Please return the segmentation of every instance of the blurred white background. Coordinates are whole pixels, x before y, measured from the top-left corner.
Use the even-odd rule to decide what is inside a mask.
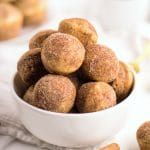
[[[16,69],[16,63],[18,59],[28,48],[28,42],[32,35],[41,30],[50,28],[57,29],[58,24],[61,19],[72,17],[80,17],[87,18],[95,27],[98,33],[99,37],[99,44],[105,44],[112,48],[116,52],[119,59],[125,60],[127,62],[131,62],[138,56],[143,54],[146,46],[149,52],[150,49],[147,45],[150,45],[150,0],[47,0],[48,5],[48,18],[46,22],[40,26],[36,27],[29,27],[24,29],[19,37],[5,42],[0,42],[0,83],[9,83],[12,75]],[[137,145],[135,137],[135,132],[140,123],[147,119],[148,119],[150,113],[148,105],[150,104],[147,100],[150,100],[150,69],[149,67],[150,63],[149,59],[150,51],[149,53],[146,54],[146,60],[140,63],[141,68],[141,72],[137,75],[138,79],[138,84],[140,93],[139,96],[139,101],[137,101],[137,107],[134,107],[132,114],[130,117],[130,121],[132,121],[132,125],[128,124],[125,130],[115,137],[117,141],[121,144],[123,150],[137,150]],[[13,138],[0,136],[0,150],[15,150],[20,149],[24,150],[37,149],[26,144],[21,143]],[[142,103],[140,100],[142,99]]]
[[[61,0],[63,1],[57,0],[51,0],[51,5],[54,10],[55,15],[53,15],[60,18],[63,16],[64,18],[69,17],[74,17],[78,16],[93,20],[94,19],[101,23],[105,29],[114,29],[118,30],[119,29],[123,29],[125,30],[134,26],[142,22],[148,18],[148,10],[150,6],[149,0],[99,0],[68,0]]]

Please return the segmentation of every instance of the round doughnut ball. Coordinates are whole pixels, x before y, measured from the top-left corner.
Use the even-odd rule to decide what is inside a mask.
[[[8,3],[0,3],[0,40],[7,40],[15,37],[18,36],[21,30],[23,21],[23,16],[19,10],[12,5]]]
[[[146,122],[145,123],[141,125],[137,131],[137,140],[139,144],[141,150],[150,150],[150,121]]]
[[[34,90],[34,98],[36,102],[36,106],[42,109],[54,112],[58,112],[65,113],[70,112],[74,104],[76,93],[76,89],[72,82],[71,83],[70,79],[64,76],[58,75],[47,75],[43,77],[36,83]]]
[[[42,48],[43,41],[49,36],[52,34],[58,32],[53,30],[49,29],[51,30],[47,30],[41,31],[37,33],[30,39],[29,44],[29,48],[31,49],[38,48]]]
[[[124,63],[120,61],[119,64],[119,72],[116,78],[113,82],[112,85],[114,89],[116,92],[117,97],[117,101],[119,102],[129,95],[130,92],[132,88],[134,79],[133,74],[131,70],[128,65],[127,65]]]
[[[102,110],[113,106],[116,104],[116,96],[115,92],[112,87],[108,84],[104,82],[89,82],[84,84],[79,88],[76,101],[76,105],[79,112],[83,113],[94,112]]]
[[[54,72],[60,74],[69,74],[74,72],[79,69],[83,62],[85,54],[85,50],[83,46],[78,39],[70,35],[61,33],[54,33],[45,40],[43,44],[41,56],[42,56],[42,60],[43,64],[48,71],[50,72]]]
[[[69,19],[66,19],[61,22],[59,26],[59,31],[63,33],[66,33],[72,35],[76,37],[81,41],[84,46],[88,45],[89,44],[93,44],[97,43],[97,41],[98,37],[95,29],[87,20],[79,18],[73,18]]]
[[[23,100],[32,105],[35,105],[34,96],[34,85],[31,85],[26,91],[23,97]]]
[[[119,62],[114,52],[109,48],[105,46],[97,45],[88,45],[86,49],[86,53],[85,57],[81,70],[82,74],[83,74],[88,78],[91,80],[98,81],[107,82],[107,83],[111,82],[117,77],[119,69]]]
[[[16,1],[15,5],[19,8],[22,13],[24,17],[24,25],[37,25],[43,22],[46,18],[46,5],[45,1],[41,0],[19,0],[17,1]]]
[[[41,60],[41,50],[40,48],[36,48],[26,52],[19,60],[17,65],[17,69],[20,76],[22,80],[26,83],[30,84],[30,85],[34,83],[40,78],[44,75],[48,73],[47,72],[44,67]]]

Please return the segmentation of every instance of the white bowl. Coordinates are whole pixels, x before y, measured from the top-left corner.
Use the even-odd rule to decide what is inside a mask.
[[[131,93],[124,101],[117,105],[108,109],[102,111],[90,113],[80,114],[72,114],[58,113],[46,111],[35,107],[23,101],[20,97],[24,92],[26,88],[22,83],[18,75],[16,73],[13,79],[13,85],[12,89],[13,95],[18,107],[20,119],[25,127],[35,136],[42,140],[55,145],[67,147],[84,147],[94,145],[103,142],[107,139],[112,137],[120,131],[123,127],[125,125],[128,114],[128,106],[134,101],[135,89],[135,83]]]

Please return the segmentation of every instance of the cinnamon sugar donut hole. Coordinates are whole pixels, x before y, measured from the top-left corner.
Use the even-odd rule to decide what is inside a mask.
[[[137,140],[139,144],[141,150],[150,150],[150,121],[146,121],[148,122],[143,123],[139,128],[137,131],[137,135],[136,133],[137,137]]]
[[[85,54],[85,50],[83,46],[80,41],[76,38],[70,35],[62,33],[54,33],[45,40],[43,44],[41,56],[42,56],[42,60],[43,64],[45,67],[49,72],[53,72],[59,74],[66,74],[66,75],[74,72],[79,69],[83,62]]]
[[[83,84],[79,89],[77,95],[76,102],[76,106],[79,112],[82,113],[94,112],[106,109],[107,108],[111,107],[115,105],[116,105],[116,96],[115,92],[112,87],[108,84],[104,82],[90,82]]]
[[[20,76],[22,80],[26,83],[30,85],[34,83],[40,78],[44,75],[48,73],[47,72],[44,67],[41,60],[41,49],[39,48],[35,48],[37,49],[33,49],[29,51],[28,51],[24,54],[23,55],[19,60],[17,65],[17,69]]]
[[[98,36],[94,27],[93,26],[88,20],[80,18],[72,18],[70,19],[64,19],[64,20],[60,22],[59,27],[59,31],[63,33],[66,33],[72,35],[76,37],[81,41],[84,46],[87,46],[89,44],[93,44],[97,43]]]
[[[119,62],[114,52],[109,48],[105,46],[103,46],[96,44],[98,45],[90,45],[86,47],[86,52],[85,59],[81,68],[81,71],[83,75],[89,79],[94,81],[98,81],[107,82],[107,83],[111,82],[117,77],[119,69]]]
[[[35,105],[34,94],[34,85],[31,85],[26,91],[23,97],[23,100],[30,104],[34,106]]]
[[[134,80],[133,73],[128,65],[127,65],[121,61],[119,63],[119,72],[116,78],[113,82],[112,85],[117,95],[117,101],[119,102],[128,96],[132,88]]]
[[[75,99],[76,93],[76,89],[74,85],[70,80],[70,79],[64,76],[58,75],[47,75],[43,77],[36,83],[34,90],[34,98],[36,102],[36,106],[45,110],[51,111],[54,112],[58,112],[65,113],[70,112],[73,107]]]

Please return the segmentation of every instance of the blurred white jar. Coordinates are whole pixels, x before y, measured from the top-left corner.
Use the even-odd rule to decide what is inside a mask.
[[[100,22],[104,28],[110,30],[115,29],[119,30],[132,28],[145,20],[146,16],[148,12],[148,8],[149,0],[92,0],[91,6],[91,10],[89,15],[92,17],[95,17],[100,20]]]

